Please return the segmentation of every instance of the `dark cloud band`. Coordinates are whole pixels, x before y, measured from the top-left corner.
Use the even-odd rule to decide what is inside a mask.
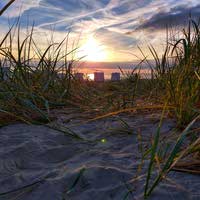
[[[188,7],[185,5],[180,6],[170,9],[170,11],[168,12],[160,12],[154,15],[148,20],[143,23],[144,24],[139,25],[136,30],[149,29],[159,29],[161,30],[166,28],[166,26],[170,25],[171,27],[176,26],[184,26],[187,22],[190,16],[191,15],[193,19],[197,19],[200,18],[200,4],[194,7]]]

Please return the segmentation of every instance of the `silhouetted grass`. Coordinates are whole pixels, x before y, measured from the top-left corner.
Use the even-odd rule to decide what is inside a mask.
[[[158,91],[164,90],[165,95],[161,92],[165,100],[162,101],[167,105],[171,105],[175,108],[169,112],[176,117],[177,125],[180,128],[186,127],[177,139],[170,153],[167,154],[167,158],[163,158],[162,163],[159,167],[159,171],[156,177],[151,181],[151,175],[155,172],[155,163],[159,155],[158,148],[161,144],[160,137],[160,128],[162,124],[162,119],[155,135],[151,149],[150,156],[150,161],[147,174],[144,195],[145,198],[149,197],[153,191],[161,181],[161,180],[165,178],[170,170],[178,170],[181,165],[176,165],[180,160],[188,156],[190,157],[190,163],[187,163],[187,168],[190,164],[192,166],[194,162],[192,160],[199,151],[200,139],[197,135],[196,139],[191,142],[187,141],[189,145],[183,147],[183,143],[188,140],[187,136],[195,122],[199,120],[200,106],[199,108],[200,96],[200,83],[199,79],[200,65],[200,24],[190,19],[189,22],[188,27],[182,30],[183,38],[177,40],[172,42],[171,43],[169,38],[165,51],[161,59],[158,55],[153,46],[149,47],[150,51],[154,58],[156,65],[154,68],[154,78],[158,82],[154,84]],[[184,163],[179,171],[200,174],[198,169],[199,163],[197,163],[196,170],[184,170]],[[164,148],[161,147],[162,151],[168,152]],[[150,186],[150,180],[152,183]]]
[[[153,57],[155,62],[155,66],[150,66],[153,70],[153,79],[157,81],[155,81],[153,87],[157,89],[157,94],[168,100],[168,104],[175,107],[174,112],[170,114],[177,116],[176,117],[178,126],[183,127],[187,124],[198,115],[199,111],[200,93],[200,82],[198,78],[198,74],[200,73],[200,33],[200,24],[190,19],[188,23],[188,27],[183,29],[182,34],[182,38],[174,40],[174,38],[169,38],[166,45],[165,50],[161,58],[158,55],[156,51],[153,46],[149,46],[149,49]]]
[[[68,34],[60,43],[55,43],[53,42],[47,46],[45,50],[39,49],[34,39],[34,25],[24,38],[21,38],[20,22],[19,21],[14,25],[12,26],[0,43],[0,53],[1,57],[0,68],[0,104],[1,114],[25,121],[33,121],[36,119],[40,119],[36,121],[50,121],[49,115],[51,108],[60,107],[70,105],[70,101],[72,97],[72,81],[78,83],[73,77],[72,71],[74,60],[67,60],[69,55],[76,51],[76,47],[68,52],[66,48],[68,41]],[[17,48],[13,48],[16,39],[17,41]]]

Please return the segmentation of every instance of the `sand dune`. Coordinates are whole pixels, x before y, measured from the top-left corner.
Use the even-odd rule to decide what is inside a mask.
[[[154,134],[159,121],[159,115],[126,115],[124,114],[117,117],[113,117],[85,124],[81,124],[82,120],[78,114],[70,121],[66,124],[62,123],[67,120],[64,116],[59,121],[85,139],[86,140],[79,140],[45,126],[41,126],[20,124],[6,126],[0,129],[1,140],[0,143],[0,200],[10,200],[14,199],[27,200],[61,200],[65,199],[76,200],[107,200],[111,199],[116,200],[121,200],[125,198],[129,187],[132,191],[126,198],[131,200],[143,199],[144,184],[146,169],[148,161],[144,161],[144,167],[138,175],[137,173],[141,158],[137,136],[137,132],[139,127],[142,134],[142,144],[148,146],[150,142],[150,138]],[[200,198],[200,192],[199,176],[175,172],[170,172],[169,177],[170,181],[164,181],[156,189],[153,193],[150,199],[157,200],[164,199],[168,200],[173,199],[183,200],[190,199],[196,200]],[[162,135],[167,135],[169,131],[175,124],[172,120],[166,119],[162,131]],[[130,130],[125,130],[123,125],[119,117],[127,122],[130,126]],[[82,169],[83,173],[74,188],[73,184]]]

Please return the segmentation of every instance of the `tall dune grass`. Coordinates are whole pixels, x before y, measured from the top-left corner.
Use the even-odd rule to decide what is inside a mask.
[[[142,96],[146,93],[151,96],[150,101],[153,99],[159,99],[161,104],[164,104],[166,100],[169,107],[174,107],[173,113],[170,109],[171,115],[176,117],[178,126],[183,127],[191,121],[199,112],[200,90],[199,76],[200,72],[199,65],[200,42],[199,24],[191,20],[187,28],[183,30],[183,38],[174,42],[169,39],[161,59],[153,46],[148,47],[154,59],[155,66],[149,66],[152,70],[152,79],[143,81],[137,73],[126,74],[120,84],[112,83],[102,85],[102,87],[91,83],[72,84],[74,80],[72,71],[74,63],[73,59],[68,59],[70,54],[72,57],[77,48],[68,51],[69,33],[60,43],[52,42],[42,51],[38,46],[34,38],[34,26],[27,32],[26,36],[22,38],[22,33],[19,20],[16,24],[12,26],[0,43],[0,53],[1,57],[0,68],[0,81],[1,87],[0,89],[1,113],[12,118],[28,121],[38,117],[42,120],[49,121],[49,113],[51,108],[69,105],[77,105],[79,100],[84,99],[83,104],[89,104],[89,102],[95,102],[90,104],[94,107],[105,106],[104,110],[111,111],[135,106],[135,98]],[[5,77],[3,73],[4,66],[9,66],[10,70]],[[142,62],[146,61],[149,64],[145,57]],[[140,63],[137,68],[140,71]],[[13,47],[16,42],[17,48]],[[121,69],[122,74],[125,72]]]
[[[161,97],[163,97],[163,102],[167,99],[169,104],[175,107],[174,111],[170,114],[176,117],[178,126],[183,127],[189,123],[193,119],[198,115],[200,107],[200,82],[198,78],[198,74],[200,73],[200,26],[199,22],[195,22],[194,20],[190,19],[187,27],[182,30],[182,38],[174,40],[174,38],[167,38],[167,43],[164,51],[162,57],[159,57],[157,52],[154,47],[150,45],[149,48],[150,52],[153,57],[155,62],[155,66],[150,66],[153,70],[153,78],[154,88],[156,88],[158,92],[156,94],[160,94]]]
[[[188,167],[192,163],[193,157],[196,163],[195,156],[199,154],[200,142],[200,138],[197,136],[195,140],[187,141],[188,145],[183,147],[183,145],[186,141],[192,127],[200,118],[200,81],[199,77],[200,67],[200,24],[190,19],[187,28],[183,29],[182,36],[184,37],[172,43],[168,42],[166,49],[161,59],[159,58],[157,53],[152,46],[149,48],[155,60],[156,66],[154,69],[154,75],[157,81],[156,87],[160,92],[161,88],[166,94],[162,96],[166,99],[165,104],[173,105],[174,109],[171,114],[176,116],[177,124],[180,128],[186,127],[178,137],[170,153],[168,153],[167,157],[163,159],[156,176],[152,181],[152,175],[155,171],[156,167],[156,157],[158,157],[158,149],[161,145],[160,140],[160,128],[162,124],[162,119],[155,135],[151,150],[150,161],[147,173],[145,188],[144,193],[144,198],[148,198],[161,181],[166,177],[169,172],[174,169],[177,170],[176,165],[180,160],[189,156],[190,163],[186,163]],[[199,170],[192,170],[182,169],[182,171],[199,174]],[[188,162],[187,158],[185,162]]]
[[[19,20],[16,24],[12,26],[0,43],[0,57],[1,55],[0,64],[0,108],[1,114],[4,113],[4,117],[8,117],[28,121],[36,118],[40,118],[40,121],[49,121],[49,112],[51,107],[66,106],[72,97],[71,84],[73,77],[72,71],[74,60],[72,59],[68,60],[69,55],[75,52],[76,48],[68,51],[67,47],[69,34],[60,42],[57,43],[53,42],[47,46],[45,50],[41,50],[34,39],[34,26],[29,30],[24,38],[21,37],[22,33]],[[5,66],[9,67],[5,75]],[[17,41],[17,47],[14,48],[15,41]]]
[[[147,173],[146,181],[145,185],[144,196],[145,199],[149,197],[154,190],[158,185],[167,175],[180,160],[190,154],[194,154],[199,152],[200,144],[200,138],[199,138],[190,144],[185,148],[183,150],[183,145],[190,130],[195,123],[196,122],[200,119],[200,115],[193,120],[192,120],[180,135],[177,139],[176,143],[175,144],[171,151],[164,160],[161,167],[160,165],[160,167],[159,171],[153,181],[151,179],[152,175],[155,171],[155,164],[156,158],[158,155],[158,148],[160,145],[160,141],[159,143],[160,137],[160,130],[162,123],[162,118],[161,120],[158,128],[155,135],[152,147],[151,148],[151,156],[149,165]],[[152,184],[150,186],[150,182],[151,180]],[[199,173],[198,169],[197,172]]]

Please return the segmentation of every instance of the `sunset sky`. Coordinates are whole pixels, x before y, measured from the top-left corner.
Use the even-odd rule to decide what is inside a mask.
[[[41,40],[42,36],[48,37],[52,29],[56,30],[54,34],[56,40],[61,40],[69,30],[70,32],[71,41],[79,41],[77,45],[80,46],[80,56],[84,54],[89,54],[86,59],[94,61],[131,61],[137,58],[133,54],[140,56],[138,45],[148,54],[147,49],[147,44],[153,44],[157,49],[162,50],[162,46],[165,41],[165,32],[166,24],[177,27],[184,25],[191,11],[194,18],[200,17],[200,0],[17,0],[0,18],[0,37],[8,27],[8,17],[12,23],[21,14],[22,29],[27,27],[27,20],[31,25],[34,20],[37,40],[41,42],[41,44],[45,44],[45,40]],[[8,0],[0,0],[0,8],[3,7]]]

